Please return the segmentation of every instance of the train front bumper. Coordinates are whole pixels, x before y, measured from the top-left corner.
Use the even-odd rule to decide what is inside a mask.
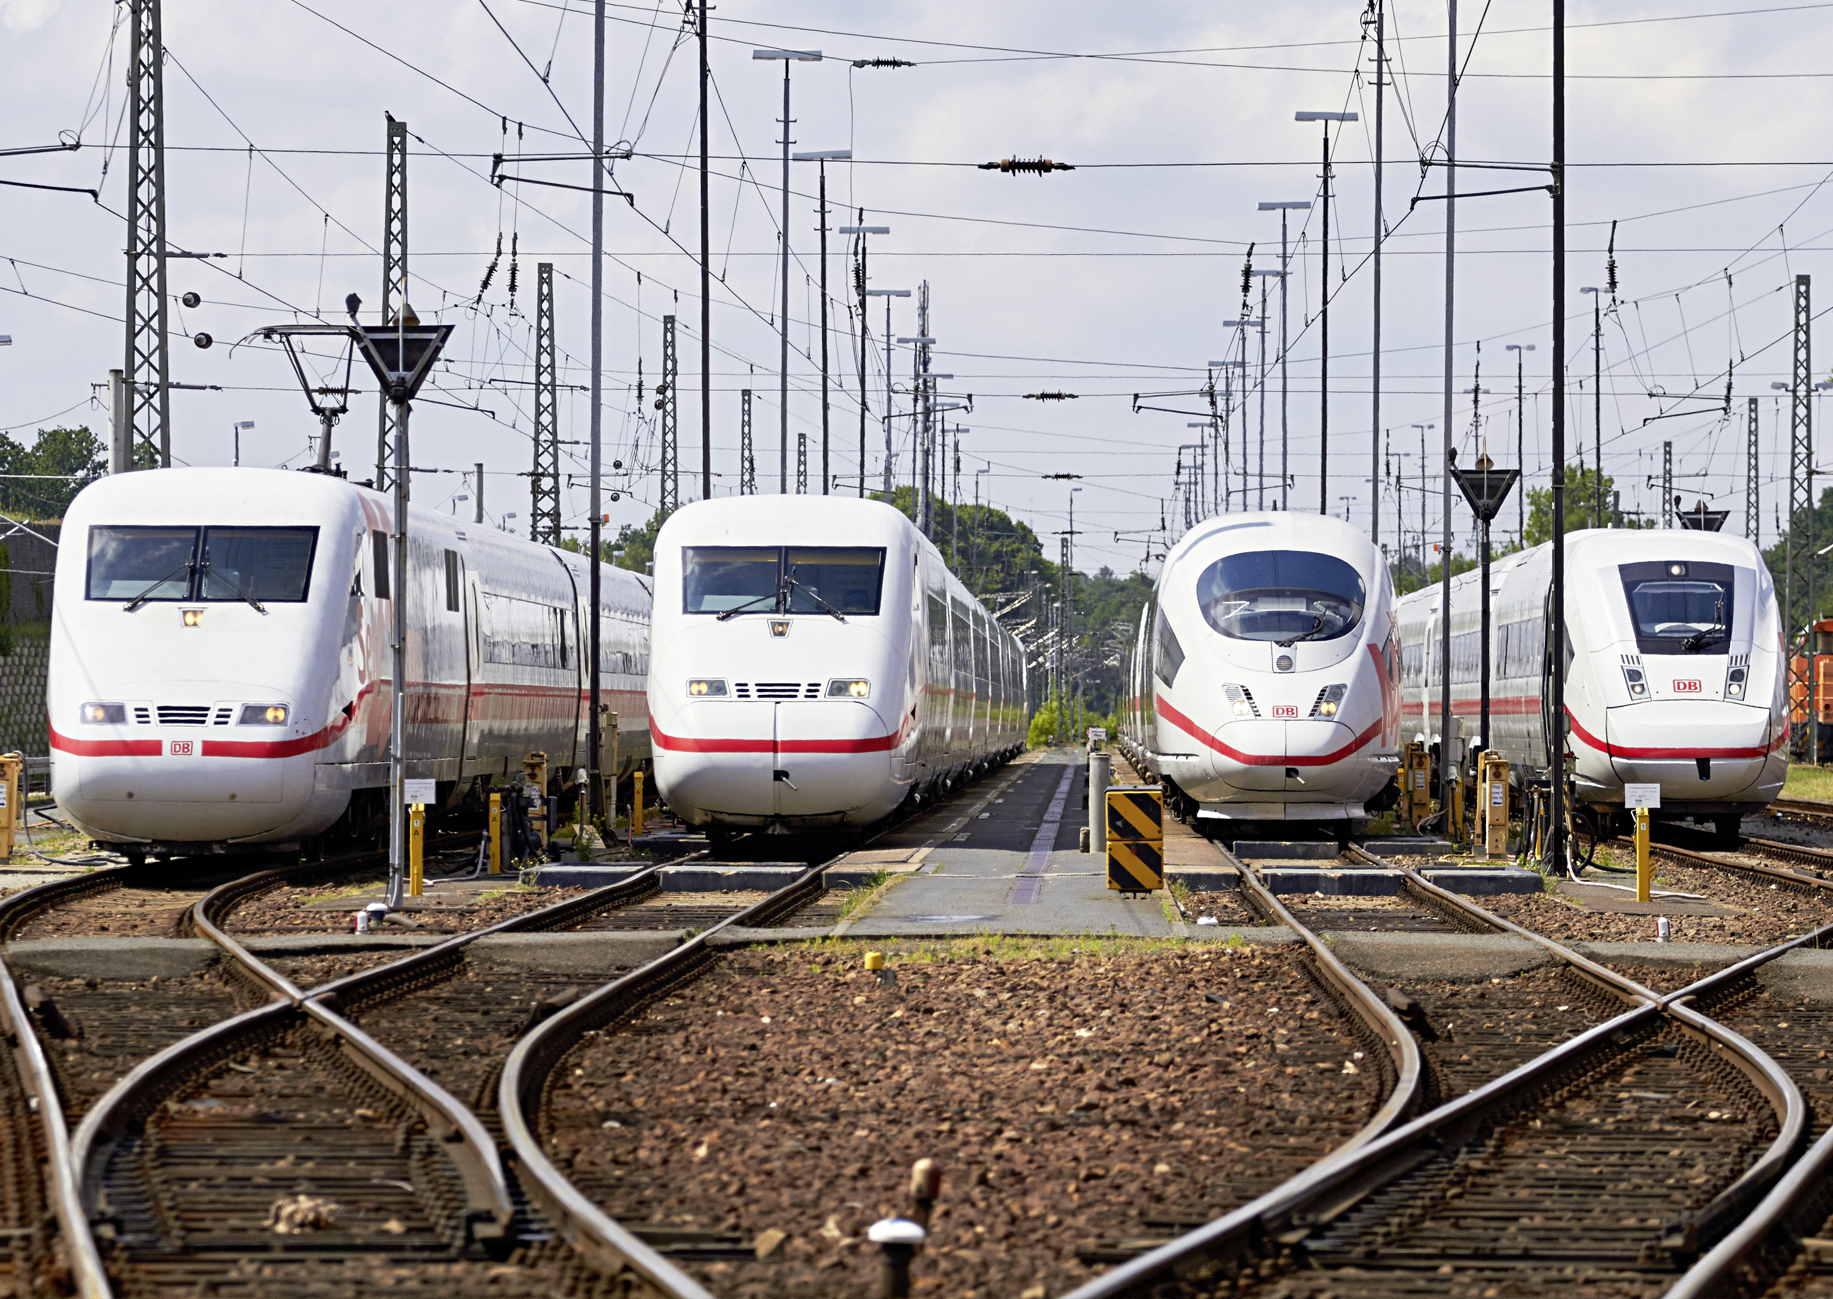
[[[1663,803],[1764,801],[1775,792],[1765,774],[1773,766],[1773,782],[1779,785],[1785,761],[1771,733],[1768,712],[1746,706],[1716,701],[1690,701],[1685,703],[1623,706],[1606,710],[1605,735],[1598,738],[1574,724],[1574,750],[1580,754],[1581,777],[1592,773],[1599,784],[1654,783],[1661,785]],[[1620,800],[1620,790],[1604,801]]]
[[[1296,720],[1246,719],[1224,724],[1205,742],[1204,751],[1190,756],[1161,755],[1160,762],[1169,778],[1213,815],[1233,815],[1258,819],[1315,818],[1323,805],[1336,805],[1341,816],[1362,816],[1360,804],[1387,782],[1395,764],[1370,762],[1367,745],[1347,726],[1339,722],[1311,718]]]

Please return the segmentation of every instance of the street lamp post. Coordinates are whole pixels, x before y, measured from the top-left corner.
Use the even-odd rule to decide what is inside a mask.
[[[1506,350],[1517,352],[1518,371],[1517,376],[1517,466],[1520,471],[1525,472],[1524,435],[1524,353],[1535,350],[1535,345],[1508,344]],[[1518,510],[1518,544],[1525,547],[1525,500],[1526,494],[1525,490],[1517,496]]]
[[[1328,387],[1329,339],[1328,326],[1330,293],[1328,279],[1330,194],[1330,123],[1358,121],[1358,114],[1351,112],[1306,111],[1295,113],[1296,122],[1318,121],[1322,123],[1322,233],[1320,267],[1321,279],[1320,336],[1320,514],[1328,513]]]
[[[820,273],[820,325],[822,404],[822,474],[823,494],[828,494],[830,482],[830,419],[828,339],[827,216],[825,166],[826,160],[851,160],[851,149],[796,153],[793,158],[800,161],[816,160],[820,167],[819,193]]]
[[[241,433],[246,430],[253,430],[256,426],[254,420],[245,420],[236,422],[233,427],[233,435],[232,466],[239,467],[239,449]]]
[[[882,491],[885,502],[890,503],[894,489],[893,478],[894,453],[892,423],[893,385],[892,379],[893,349],[894,340],[891,325],[891,298],[910,298],[912,291],[907,289],[868,289],[864,290],[866,297],[881,297],[885,299],[885,323],[884,339],[885,351],[886,397],[882,419],[885,439],[885,456],[882,467]],[[864,303],[862,299],[862,366],[864,349]]]
[[[1427,533],[1427,498],[1429,494],[1427,486],[1426,449],[1425,433],[1437,427],[1432,423],[1415,423],[1409,426],[1420,432],[1420,479],[1421,487],[1420,538],[1421,580],[1423,586],[1428,579],[1428,566],[1426,557]]]
[[[1279,210],[1281,217],[1281,258],[1279,271],[1255,271],[1258,276],[1277,276],[1280,282],[1280,341],[1279,358],[1281,389],[1280,414],[1281,452],[1280,500],[1282,509],[1289,507],[1288,495],[1290,482],[1289,463],[1288,386],[1288,212],[1294,210],[1310,210],[1310,200],[1260,202],[1257,209],[1262,211]],[[1265,321],[1265,282],[1262,278],[1262,395],[1261,399],[1264,447]],[[1264,449],[1262,459],[1262,491],[1264,495]]]
[[[788,387],[787,383],[789,311],[789,208],[791,104],[790,64],[799,61],[822,61],[822,52],[805,50],[753,49],[753,60],[781,60],[784,66],[783,93],[782,179],[782,214],[780,228],[780,263],[781,295],[779,323],[780,328],[779,409],[780,438],[779,491],[788,495],[789,456],[787,406]]]

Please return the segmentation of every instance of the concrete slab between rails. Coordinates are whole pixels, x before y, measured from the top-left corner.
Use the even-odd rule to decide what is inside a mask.
[[[1296,932],[1287,926],[1243,926],[1176,924],[1172,927],[1181,936],[1194,941],[1230,943],[1236,941],[1256,945],[1276,945],[1291,944],[1300,941]]]
[[[1637,965],[1676,970],[1698,970],[1701,975],[1757,954],[1766,949],[1754,946],[1675,942],[1664,943],[1650,942],[1577,942],[1569,945],[1577,952],[1601,963],[1614,966]]]
[[[1236,889],[1240,887],[1239,871],[1231,866],[1198,869],[1176,868],[1168,865],[1166,871],[1166,880],[1180,882],[1189,889],[1196,892],[1212,892]]]
[[[93,938],[72,937],[13,942],[5,948],[6,963],[19,977],[88,978],[132,980],[187,977],[213,966],[223,954],[208,940],[142,937]]]
[[[1326,841],[1255,841],[1239,840],[1235,845],[1236,857],[1253,860],[1316,860],[1335,861],[1340,851],[1334,840]]]
[[[678,946],[685,931],[590,931],[540,934],[508,933],[486,936],[469,945],[466,956],[472,964],[522,972],[578,974],[603,981],[622,971],[648,963]]]
[[[1275,894],[1318,893],[1328,896],[1367,896],[1394,895],[1401,892],[1404,876],[1400,871],[1358,867],[1342,869],[1328,868],[1270,867],[1257,872],[1268,890]]]
[[[708,948],[726,948],[743,947],[760,944],[781,944],[824,940],[833,935],[832,926],[810,927],[729,927],[707,937]]]
[[[1426,869],[1419,872],[1430,882],[1454,892],[1471,896],[1492,896],[1508,894],[1535,894],[1544,891],[1544,879],[1538,872],[1517,867],[1467,867]]]
[[[1372,977],[1414,980],[1422,979],[1477,980],[1507,976],[1554,963],[1554,958],[1538,944],[1511,934],[1463,934],[1424,932],[1362,932],[1325,930],[1324,935],[1333,952],[1349,966]]]

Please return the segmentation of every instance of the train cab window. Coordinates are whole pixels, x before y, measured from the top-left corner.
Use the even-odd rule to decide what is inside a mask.
[[[1619,572],[1640,650],[1644,654],[1726,653],[1732,624],[1735,587],[1734,570],[1730,565],[1685,561],[1654,561],[1620,565]]]
[[[688,547],[684,549],[684,613],[720,613],[754,610],[776,613],[780,587],[780,549],[775,547]]]
[[[884,548],[800,547],[688,547],[684,549],[684,612],[689,614],[790,613],[873,616],[879,612],[885,554]]]
[[[317,537],[316,527],[210,527],[206,528],[100,527],[91,529],[86,598],[98,600],[300,602],[306,600]]]
[[[1361,623],[1365,594],[1362,578],[1352,566],[1336,557],[1315,552],[1257,551],[1225,556],[1206,569],[1197,581],[1198,602],[1206,620],[1215,631],[1232,638],[1288,644],[1301,640],[1330,640],[1350,633]]]
[[[1156,632],[1156,653],[1154,657],[1155,674],[1169,687],[1173,686],[1185,656],[1180,644],[1161,608],[1157,613]]]
[[[86,598],[93,600],[144,600],[175,601],[190,598],[198,530],[193,527],[94,527],[90,528]]]
[[[211,601],[303,602],[307,596],[318,530],[314,527],[205,527],[197,584],[199,600]]]

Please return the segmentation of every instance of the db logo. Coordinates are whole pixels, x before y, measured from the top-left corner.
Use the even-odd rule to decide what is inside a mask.
[[[1299,716],[1299,708],[1294,705],[1274,705],[1271,709],[1271,716],[1275,718],[1295,718]]]
[[[1675,693],[1701,693],[1703,688],[1701,679],[1679,679],[1672,682]]]
[[[195,740],[173,740],[169,742],[168,752],[169,756],[195,756]]]

